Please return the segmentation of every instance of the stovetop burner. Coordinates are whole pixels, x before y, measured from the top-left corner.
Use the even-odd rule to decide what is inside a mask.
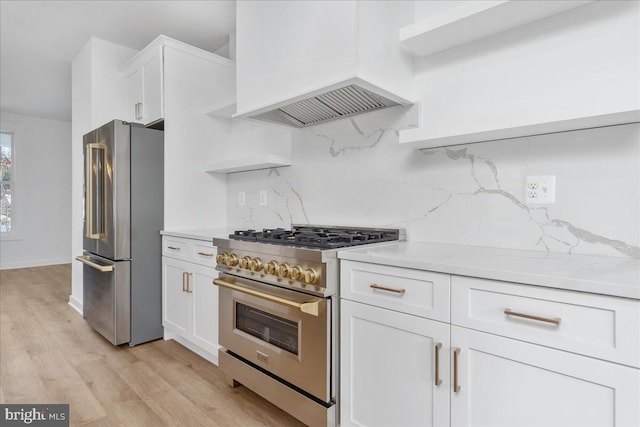
[[[326,249],[340,248],[373,243],[398,240],[398,232],[394,230],[386,230],[359,228],[308,226],[294,226],[290,231],[282,228],[266,229],[258,231],[252,229],[236,231],[228,237],[231,239],[309,248]]]

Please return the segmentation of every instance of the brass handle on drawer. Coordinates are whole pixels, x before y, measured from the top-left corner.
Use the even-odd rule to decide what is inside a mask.
[[[171,250],[178,250],[178,252],[181,248],[180,247],[168,246],[167,248]]]
[[[214,255],[213,253],[199,252],[197,254],[202,256],[209,257],[213,257]]]
[[[504,314],[508,316],[512,316],[517,317],[533,320],[549,323],[556,325],[559,325],[561,321],[561,318],[548,318],[532,315],[521,313],[510,311],[512,310],[508,308],[504,310]]]
[[[184,274],[186,274],[186,288],[185,292],[188,293],[192,293],[192,290],[190,290],[189,285],[189,277],[193,274],[189,272],[188,272]]]
[[[396,293],[401,295],[405,293],[407,289],[401,288],[393,288],[382,286],[376,284],[373,284],[369,285],[371,289],[386,291]]]
[[[440,378],[439,367],[439,352],[442,346],[442,343],[437,343],[435,346],[435,386],[438,386],[442,384],[442,379]]]
[[[456,394],[457,393],[461,390],[461,387],[458,382],[458,362],[459,354],[461,350],[459,350],[461,349],[456,347],[453,352],[454,358],[454,379],[453,390]]]

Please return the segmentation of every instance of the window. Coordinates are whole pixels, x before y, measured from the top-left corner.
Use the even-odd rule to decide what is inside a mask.
[[[13,144],[14,140],[13,133],[5,132],[0,132],[0,232],[5,233],[10,233],[14,231],[12,227],[12,198],[15,187],[14,180],[15,176],[13,168],[14,162],[14,149]]]

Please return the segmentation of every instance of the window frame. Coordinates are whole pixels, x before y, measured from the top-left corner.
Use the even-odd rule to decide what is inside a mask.
[[[12,153],[11,206],[11,232],[0,232],[0,241],[23,240],[21,224],[22,226],[20,187],[21,180],[20,171],[21,170],[20,163],[20,144],[23,140],[24,128],[22,125],[8,121],[2,120],[0,123],[0,132],[12,134]]]

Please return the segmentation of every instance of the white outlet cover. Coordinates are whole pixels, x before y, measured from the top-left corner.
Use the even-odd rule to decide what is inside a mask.
[[[240,206],[244,206],[246,202],[246,195],[244,191],[242,191],[238,193],[238,205]]]
[[[556,198],[556,176],[552,175],[547,175],[545,176],[527,176],[525,184],[525,203],[530,204],[555,204]]]
[[[259,205],[262,206],[267,206],[267,191],[263,190],[261,190],[259,194]]]

